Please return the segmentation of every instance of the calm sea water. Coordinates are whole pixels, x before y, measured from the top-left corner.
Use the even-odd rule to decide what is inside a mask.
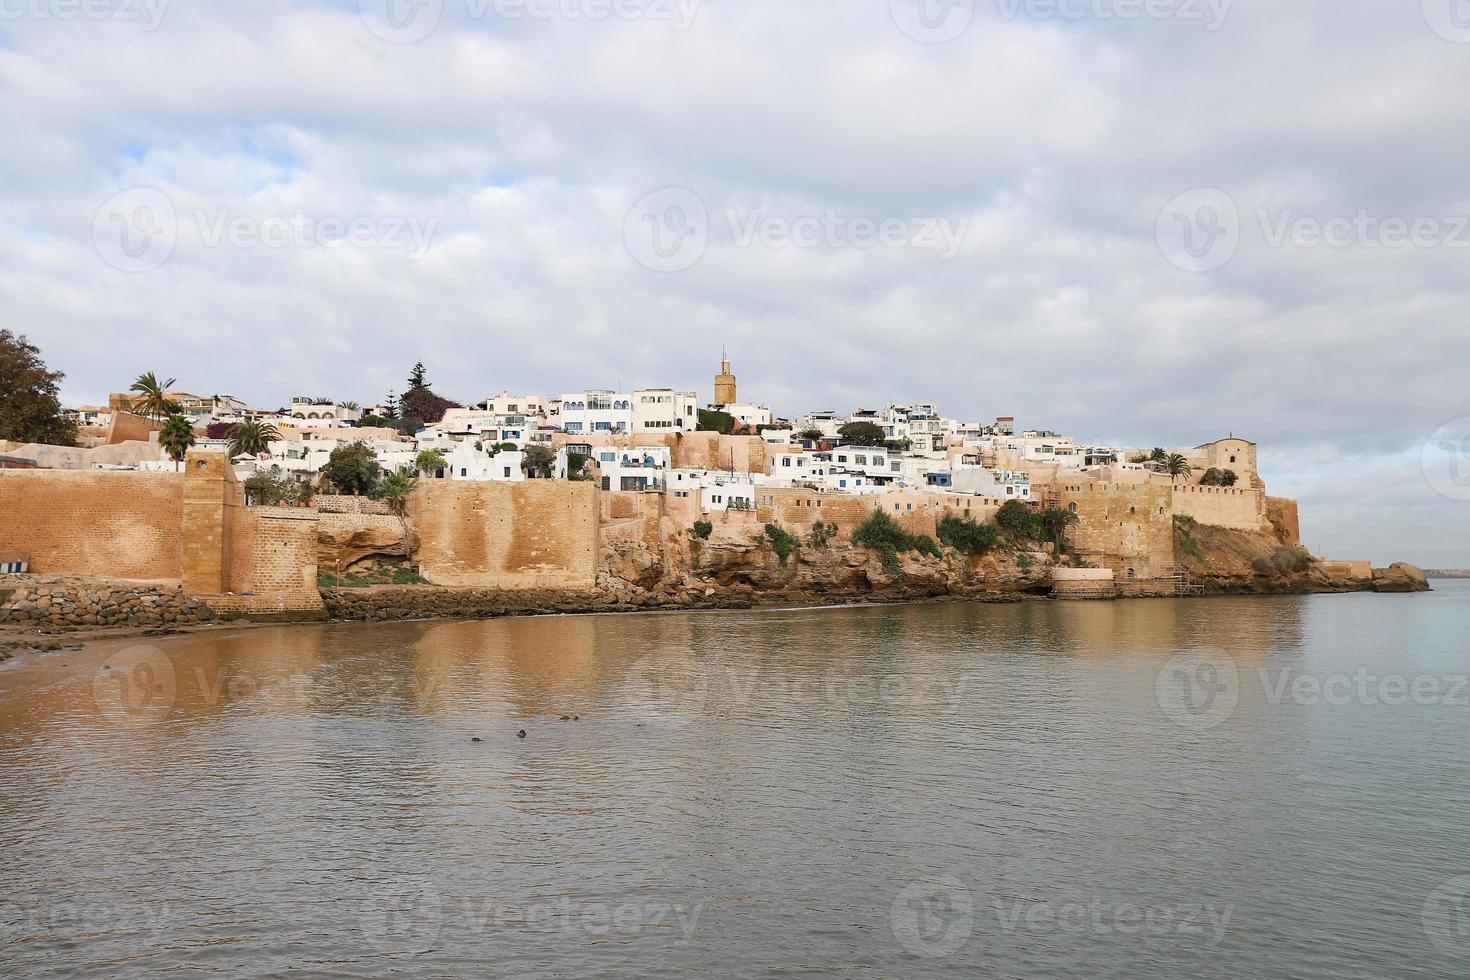
[[[1470,582],[1439,582],[1433,595],[921,606],[255,629],[109,644],[0,668],[0,974],[9,977],[299,976],[570,976],[1454,977],[1470,973]]]

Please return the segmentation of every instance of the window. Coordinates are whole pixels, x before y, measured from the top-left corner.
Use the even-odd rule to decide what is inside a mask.
[[[1078,510],[1077,504],[1075,502],[1068,504],[1068,508],[1071,513],[1076,514]]]
[[[567,422],[565,428],[568,433],[580,433],[582,430],[582,422]]]
[[[461,477],[467,477],[467,468],[461,467]]]
[[[507,466],[503,468],[504,474],[503,474],[505,478],[509,478],[511,475],[511,468]]]

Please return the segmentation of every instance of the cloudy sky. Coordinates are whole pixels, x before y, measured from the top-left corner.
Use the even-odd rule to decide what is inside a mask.
[[[40,344],[73,402],[94,402],[151,369],[198,393],[229,392],[266,407],[305,393],[376,402],[422,358],[438,391],[466,402],[499,392],[668,384],[708,392],[722,343],[729,346],[743,396],[783,413],[925,399],[966,420],[1014,414],[1020,423],[1128,445],[1191,445],[1232,432],[1258,441],[1270,490],[1301,497],[1305,543],[1326,555],[1470,567],[1470,417],[1465,350],[1470,293],[1470,108],[1470,3],[1459,0],[642,0],[0,0],[0,322]]]

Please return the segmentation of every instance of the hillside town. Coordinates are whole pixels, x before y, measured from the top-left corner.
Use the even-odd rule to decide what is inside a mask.
[[[1157,475],[1195,486],[1256,486],[1254,445],[1235,438],[1176,451],[1087,444],[1050,430],[1017,430],[1013,416],[969,422],[946,416],[932,402],[782,416],[763,405],[741,401],[729,359],[722,359],[709,399],[675,388],[588,389],[554,395],[498,393],[466,407],[434,395],[419,364],[404,397],[368,405],[318,396],[296,396],[288,407],[257,409],[232,394],[201,395],[159,386],[153,375],[143,375],[130,391],[111,394],[106,405],[69,406],[64,412],[77,426],[76,448],[10,444],[0,463],[8,467],[169,472],[181,466],[182,449],[213,449],[229,454],[238,480],[257,487],[274,477],[282,495],[307,500],[314,491],[373,494],[373,475],[407,470],[420,479],[517,482],[537,478],[594,480],[605,490],[668,494],[697,501],[701,512],[752,507],[764,488],[803,488],[821,493],[872,496],[916,490],[1044,505],[1049,487],[1070,475],[1137,484]],[[675,443],[683,435],[700,431],[747,437],[761,449],[732,451],[709,466],[683,465]],[[333,463],[359,456],[367,465],[352,470]]]

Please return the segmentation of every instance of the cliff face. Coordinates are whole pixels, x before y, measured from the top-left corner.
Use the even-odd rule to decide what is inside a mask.
[[[1274,526],[1272,532],[1252,532],[1210,526],[1186,524],[1175,528],[1175,560],[1193,579],[1204,584],[1207,594],[1304,594],[1366,591],[1393,592],[1429,591],[1427,580],[1419,569],[1398,562],[1386,569],[1371,569],[1362,563],[1321,561],[1308,554],[1280,524]]]
[[[605,549],[604,575],[598,583],[625,601],[691,603],[727,596],[753,602],[788,602],[795,604],[898,600],[946,596],[971,598],[1004,597],[1031,592],[1045,592],[1050,586],[1049,556],[1043,552],[995,551],[983,557],[965,557],[948,550],[941,559],[910,552],[899,555],[900,575],[888,571],[879,553],[836,539],[819,548],[803,542],[782,562],[760,526],[718,528],[710,538],[696,543],[670,534],[660,552],[649,549],[642,541],[618,541]]]

